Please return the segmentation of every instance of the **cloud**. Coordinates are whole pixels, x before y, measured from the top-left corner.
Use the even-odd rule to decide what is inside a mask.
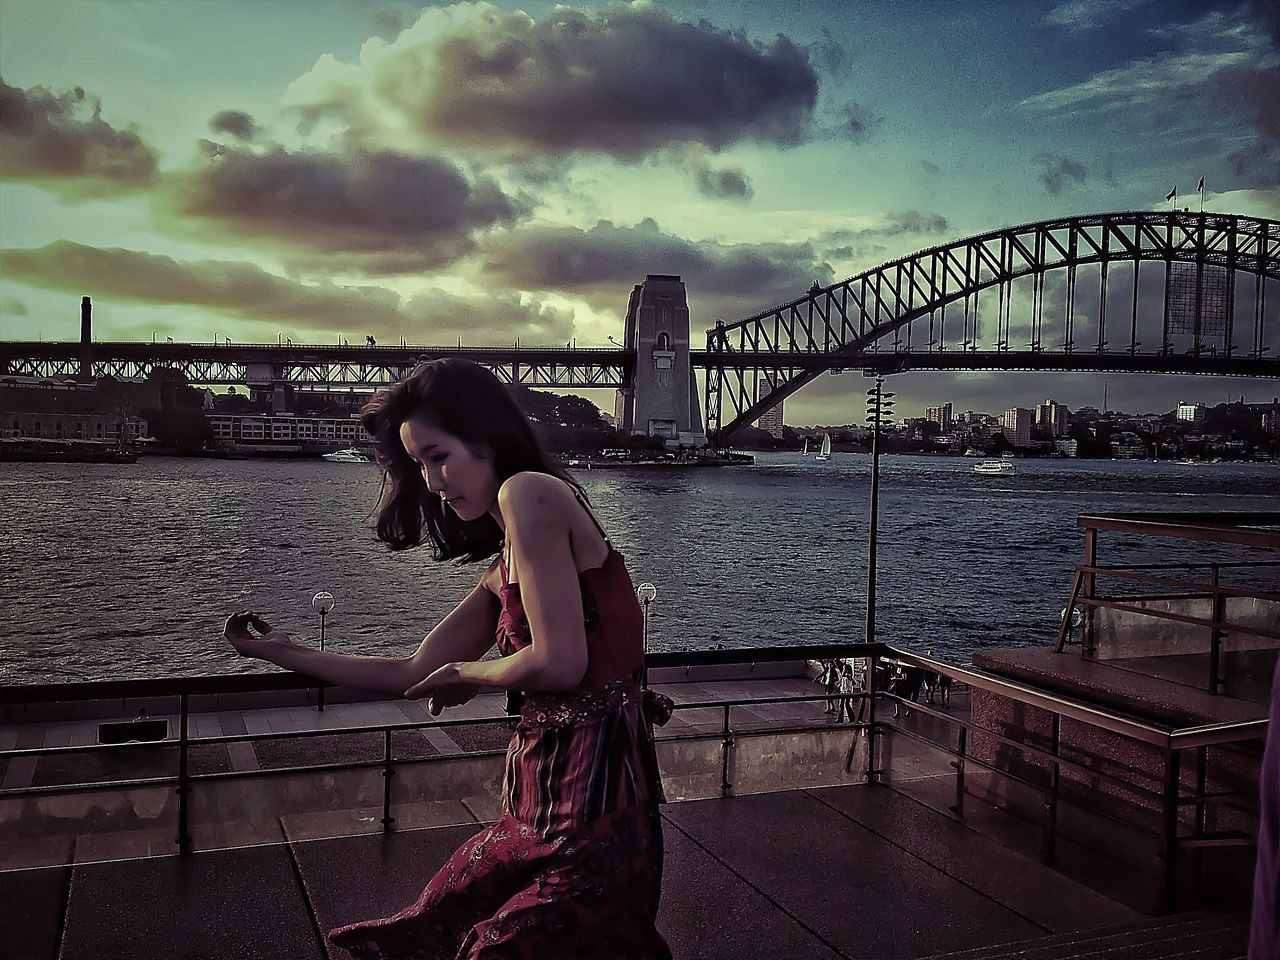
[[[344,63],[327,54],[291,86],[285,103],[298,109],[308,124],[334,119],[360,142],[446,142],[510,156],[560,156],[577,152],[600,153],[631,161],[678,143],[699,143],[714,151],[744,140],[792,147],[810,138],[819,80],[806,51],[781,34],[766,47],[751,42],[743,35],[675,21],[659,8],[643,3],[616,6],[597,14],[556,6],[538,21],[521,12],[506,13],[487,3],[459,4],[443,9],[429,9],[390,43],[376,38],[365,43],[357,63]]]
[[[252,116],[242,111],[234,110],[223,110],[210,119],[210,129],[216,133],[227,133],[243,141],[252,141],[257,133],[257,128]]]
[[[1083,164],[1066,156],[1058,156],[1039,152],[1032,160],[1042,167],[1038,177],[1050,194],[1059,195],[1065,186],[1078,186],[1086,181],[1087,171]]]
[[[78,87],[59,95],[40,85],[26,90],[0,82],[0,140],[4,149],[4,161],[0,168],[0,179],[32,182],[70,202],[127,194],[148,188],[157,178],[157,154],[132,128],[119,131],[101,118],[101,102]]]
[[[1042,19],[1044,23],[1062,30],[1068,34],[1077,36],[1096,30],[1113,17],[1128,12],[1145,4],[1148,0],[1067,0],[1051,8]]]
[[[375,286],[346,286],[325,282],[305,284],[268,273],[256,265],[240,261],[178,261],[170,257],[119,248],[97,248],[59,240],[36,250],[9,248],[1,251],[0,270],[10,280],[48,289],[78,293],[91,289],[97,298],[122,302],[200,307],[251,324],[270,339],[281,324],[312,330],[350,331],[394,340],[401,336],[420,343],[448,343],[459,337],[471,344],[509,343],[517,336],[538,341],[561,342],[573,334],[573,314],[512,295],[469,297],[433,290],[404,299],[391,290]]]
[[[29,313],[27,306],[15,297],[8,295],[0,297],[0,313],[3,313],[14,316],[27,316]]]
[[[206,235],[211,226],[222,240],[257,245],[273,241],[304,258],[343,256],[343,268],[375,273],[418,271],[446,266],[472,251],[475,233],[494,226],[513,224],[526,214],[522,205],[504,192],[491,177],[470,178],[448,160],[383,151],[354,153],[290,152],[277,145],[258,150],[211,145],[215,154],[205,165],[168,177],[155,203],[161,220],[172,229]]]
[[[865,143],[882,122],[884,118],[849,100],[838,112],[839,119],[834,132],[838,138],[846,138],[851,142],[857,144]]]
[[[868,226],[848,227],[825,231],[815,238],[815,243],[826,257],[845,263],[853,263],[868,267],[875,266],[893,257],[887,255],[890,248],[886,242],[898,237],[946,234],[951,228],[946,218],[938,214],[925,213],[912,209],[905,211],[888,213],[879,221]]]
[[[649,273],[678,274],[685,281],[695,318],[694,327],[717,318],[729,319],[747,315],[803,294],[814,281],[829,285],[834,279],[831,266],[817,256],[811,244],[723,244],[713,241],[693,241],[663,232],[651,218],[630,227],[603,220],[586,230],[568,226],[529,225],[491,236],[483,251],[484,277],[519,290],[552,291],[616,309],[629,290]]]
[[[732,166],[717,170],[706,166],[696,171],[695,179],[699,190],[703,195],[714,198],[749,200],[753,194],[753,190],[747,177],[740,167]]]
[[[837,78],[847,77],[851,73],[852,57],[848,49],[836,40],[830,28],[823,26],[821,39],[809,45],[809,50],[814,60],[830,75]]]

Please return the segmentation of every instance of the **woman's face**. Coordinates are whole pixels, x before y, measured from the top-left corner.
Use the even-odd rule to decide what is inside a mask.
[[[496,503],[499,483],[490,450],[475,451],[460,439],[444,431],[428,418],[418,413],[405,421],[400,427],[400,438],[406,452],[418,464],[428,491],[441,498],[462,520],[473,520],[491,512],[497,516]]]

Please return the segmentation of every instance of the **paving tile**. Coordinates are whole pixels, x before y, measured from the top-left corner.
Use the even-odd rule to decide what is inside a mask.
[[[1054,933],[1114,924],[1139,919],[1140,914],[961,824],[884,786],[817,788],[808,793],[920,859],[1016,912],[1020,916]]]
[[[349,923],[392,915],[417,899],[426,883],[458,846],[482,828],[477,823],[458,826],[299,843],[291,845],[306,892],[322,932]],[[328,945],[326,939],[325,945],[331,956],[348,960],[349,955]]]
[[[678,960],[730,960],[765,955],[761,949],[766,944],[769,960],[838,960],[839,956],[815,935],[670,823],[663,824],[665,849],[662,899],[657,924]]]
[[[52,867],[0,873],[0,903],[4,904],[0,912],[0,953],[12,960],[56,960],[58,949],[59,923],[70,867]]]
[[[60,960],[99,960],[116,957],[143,960],[318,960],[325,956],[285,846],[272,846],[78,866],[73,871]]]
[[[1044,930],[888,842],[801,791],[668,805],[664,815],[736,873],[849,958],[907,958],[983,945],[997,929],[1007,941],[1041,934]]]

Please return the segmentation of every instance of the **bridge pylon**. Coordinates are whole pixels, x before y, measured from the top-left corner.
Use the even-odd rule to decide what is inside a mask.
[[[618,389],[615,402],[615,418],[618,428],[629,436],[636,433],[662,438],[670,443],[682,443],[700,447],[706,443],[690,353],[690,321],[685,287],[679,276],[651,274],[633,289],[629,299],[624,332],[624,347],[635,353],[635,366],[631,382]]]

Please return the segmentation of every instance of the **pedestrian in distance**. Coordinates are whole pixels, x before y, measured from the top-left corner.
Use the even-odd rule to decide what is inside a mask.
[[[657,804],[664,801],[651,728],[669,718],[672,701],[643,688],[643,615],[622,557],[613,547],[580,488],[542,451],[524,415],[496,376],[477,364],[454,358],[424,362],[406,379],[378,394],[361,412],[385,478],[376,521],[377,536],[394,551],[427,545],[437,560],[487,561],[476,586],[425,638],[414,654],[401,658],[342,655],[301,646],[252,611],[228,617],[224,634],[237,651],[331,683],[424,700],[432,717],[485,691],[521,693],[520,713],[506,755],[499,819],[464,843],[427,881],[417,901],[385,917],[354,922],[328,932],[330,941],[357,958],[440,958],[478,960],[501,957],[670,960],[671,953],[656,927],[664,850]],[[481,659],[496,643],[501,657]]]

